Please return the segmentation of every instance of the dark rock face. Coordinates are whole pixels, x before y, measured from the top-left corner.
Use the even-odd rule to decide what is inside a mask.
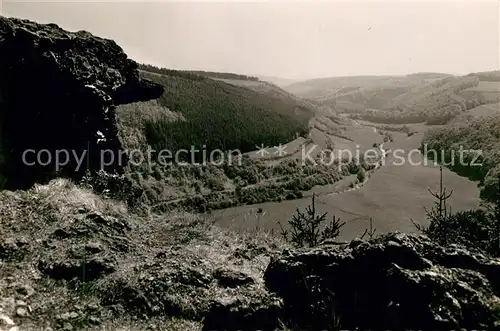
[[[90,170],[101,169],[101,151],[109,149],[116,153],[121,148],[115,123],[114,105],[138,101],[144,101],[159,97],[164,91],[161,86],[140,79],[136,63],[128,58],[121,48],[113,41],[99,38],[83,31],[72,33],[65,31],[54,24],[43,25],[24,20],[0,18],[0,179],[6,178],[4,185],[8,188],[27,188],[35,182],[45,182],[57,171],[72,178],[79,178],[89,166]],[[103,169],[119,172],[127,164],[125,159],[121,164],[115,163]],[[43,152],[42,165],[35,158],[40,150],[47,150],[52,157],[49,163],[48,152]],[[58,150],[68,151],[59,153],[60,163],[68,162],[57,170],[55,157]],[[35,150],[25,155],[23,161],[23,153],[28,150]],[[79,166],[75,156],[83,160]],[[103,136],[106,140],[98,142],[98,138]]]
[[[81,281],[92,281],[102,277],[107,274],[113,273],[115,270],[115,263],[113,260],[99,257],[91,257],[89,260],[85,261],[81,259],[63,262],[55,261],[47,261],[43,260],[39,262],[39,269],[45,274],[54,279],[59,280],[64,279],[68,280],[77,279]]]
[[[265,273],[265,281],[268,289],[283,298],[287,321],[294,327],[311,330],[321,330],[339,327],[346,329],[396,330],[411,329],[498,329],[500,320],[499,277],[500,261],[459,247],[442,248],[426,237],[400,234],[389,234],[369,242],[358,240],[342,246],[328,245],[286,253],[281,257],[272,261]]]
[[[22,260],[26,253],[25,246],[26,248],[26,244],[23,240],[11,238],[3,238],[0,242],[0,259],[8,261],[13,261]]]
[[[42,241],[44,249],[40,252],[35,252],[40,255],[37,267],[44,275],[57,280],[69,280],[92,281],[99,279],[115,272],[117,268],[117,260],[133,250],[129,237],[131,228],[127,220],[123,220],[93,212],[87,212],[82,210],[81,214],[74,216],[76,217],[57,221],[55,230],[47,233],[47,237]],[[35,254],[31,250],[31,255]]]
[[[254,279],[251,277],[241,272],[230,270],[224,268],[220,268],[214,271],[214,276],[217,280],[219,285],[223,287],[234,288],[254,283]]]
[[[204,320],[202,331],[218,331],[222,330],[231,331],[241,331],[239,330],[250,331],[260,330],[271,331],[278,330],[280,326],[280,318],[282,314],[282,303],[280,299],[274,296],[270,295],[269,296],[248,298],[245,300],[237,300],[229,302],[213,302]]]
[[[117,275],[112,282],[104,283],[103,287],[98,290],[103,293],[103,303],[107,306],[120,306],[124,314],[130,314],[147,318],[153,316],[163,315],[181,317],[193,319],[200,319],[206,309],[204,301],[209,297],[210,287],[213,279],[205,269],[182,264],[171,255],[168,260],[163,262],[158,261],[154,262],[146,261],[133,266],[134,274]],[[188,301],[191,302],[190,306],[182,303]]]

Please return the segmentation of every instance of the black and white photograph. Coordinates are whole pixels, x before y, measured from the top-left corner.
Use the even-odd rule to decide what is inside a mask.
[[[0,0],[0,331],[185,331],[500,330],[500,2],[496,0],[437,1],[421,0],[239,1],[97,0]]]

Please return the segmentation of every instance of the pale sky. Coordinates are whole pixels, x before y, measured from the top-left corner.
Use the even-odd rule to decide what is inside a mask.
[[[219,71],[300,79],[328,76],[402,74],[417,72],[440,72],[463,74],[478,71],[498,70],[500,66],[499,16],[500,10],[498,1],[448,1],[444,2],[424,1],[389,1],[269,2],[203,2],[79,1],[30,2],[15,0],[3,0],[2,11],[4,16],[26,18],[44,23],[53,22],[70,31],[86,30],[100,36],[113,39],[135,60],[169,68]]]

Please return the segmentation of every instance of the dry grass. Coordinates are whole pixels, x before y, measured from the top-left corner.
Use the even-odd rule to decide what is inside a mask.
[[[214,225],[212,220],[187,213],[179,210],[164,214],[135,215],[120,202],[103,198],[64,179],[56,179],[45,185],[38,185],[28,191],[11,192],[7,191],[0,192],[0,232],[3,238],[25,238],[29,253],[21,260],[0,264],[0,284],[0,297],[11,298],[15,296],[12,290],[14,282],[28,284],[37,289],[35,295],[28,300],[33,313],[30,319],[15,319],[14,309],[7,306],[4,310],[23,330],[53,324],[60,313],[78,311],[94,303],[101,307],[99,311],[103,324],[94,330],[149,330],[156,324],[155,330],[200,330],[202,317],[213,301],[230,302],[237,299],[250,300],[268,295],[263,283],[263,275],[271,256],[287,246],[283,241],[267,232],[256,229],[242,233]],[[40,261],[46,259],[64,262],[75,261],[70,252],[89,241],[104,243],[105,251],[99,256],[110,257],[116,260],[115,271],[83,287],[78,283],[53,280],[36,267]],[[167,318],[140,320],[126,319],[134,314],[117,314],[109,311],[103,300],[117,288],[122,281],[139,291],[143,291],[153,299],[159,298],[178,308],[181,314],[178,319]],[[187,275],[193,269],[201,275],[211,276],[216,270],[221,269],[243,274],[252,278],[255,282],[235,288],[221,286],[215,279],[202,288],[176,281],[178,275]],[[116,230],[113,223],[94,224],[85,216],[90,214],[98,214],[129,224],[126,230]],[[92,231],[87,236],[58,239],[53,235],[57,229],[65,229],[74,234],[77,229],[88,229]],[[160,293],[155,289],[155,278],[173,282]],[[77,329],[89,329],[84,314],[73,326]],[[128,246],[126,253],[121,253],[113,249],[115,244]]]
[[[52,206],[62,214],[68,214],[80,208],[90,211],[114,215],[122,215],[127,213],[127,207],[124,203],[115,200],[105,199],[89,190],[80,187],[66,179],[58,178],[45,185],[36,184],[34,188],[30,192],[34,194],[42,202]]]
[[[144,322],[131,321],[127,320],[125,321],[121,320],[107,323],[99,327],[89,329],[89,331],[103,331],[107,330],[112,331],[147,331],[151,330],[162,331],[202,331],[202,323],[194,321],[189,321],[184,319],[172,318],[157,318],[146,323]]]

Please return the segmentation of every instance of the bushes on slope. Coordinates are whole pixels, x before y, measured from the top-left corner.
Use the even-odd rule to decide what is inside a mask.
[[[477,249],[493,256],[500,256],[500,175],[497,179],[496,184],[497,189],[492,199],[493,203],[486,203],[484,208],[480,209],[463,211],[452,213],[447,204],[448,199],[452,196],[453,191],[448,191],[443,185],[442,173],[441,174],[439,191],[430,193],[435,197],[435,202],[433,206],[430,210],[426,210],[427,218],[429,225],[425,227],[414,223],[419,230],[441,245],[458,244],[477,250]]]
[[[482,187],[481,198],[491,201],[496,190],[496,179],[500,171],[500,115],[492,118],[485,118],[463,125],[459,123],[442,128],[429,131],[425,136],[422,142],[421,148],[423,152],[426,152],[428,157],[446,166],[459,174],[480,182]]]

